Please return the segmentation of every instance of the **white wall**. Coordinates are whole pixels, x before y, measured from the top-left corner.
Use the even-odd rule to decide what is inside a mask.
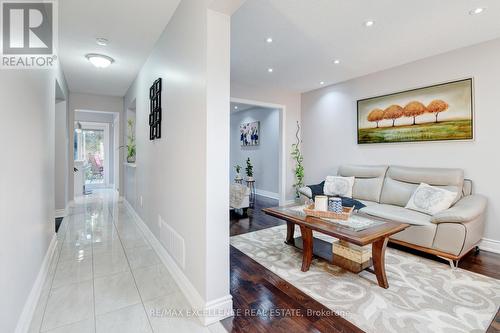
[[[254,167],[254,177],[256,181],[256,189],[274,197],[279,198],[279,167],[280,145],[280,109],[258,108],[253,108],[244,111],[232,112],[230,121],[231,121],[230,143],[231,147],[230,163],[231,167],[230,177],[230,181],[233,181],[236,175],[234,166],[238,164],[242,167],[241,175],[245,177],[246,158],[250,158]],[[255,121],[260,121],[260,134],[258,146],[252,146],[242,147],[240,141],[240,124]]]
[[[70,114],[69,112],[70,136],[70,163],[69,168],[72,172],[74,165],[74,138],[73,134],[74,130],[75,110],[87,110],[94,111],[115,112],[120,113],[120,119],[123,119],[123,97],[109,96],[89,94],[75,93],[71,92],[69,96],[69,106]],[[124,161],[125,156],[122,148],[119,154],[119,161],[115,162],[119,164],[119,173],[123,175],[123,166],[121,161]],[[74,189],[74,178],[70,176],[68,191],[71,200],[73,199]],[[120,182],[119,186],[120,192],[122,195],[123,183],[123,177],[120,177]],[[124,122],[120,120],[120,133],[124,133]],[[120,143],[116,146],[120,146],[124,145],[123,136],[120,134]]]
[[[205,1],[186,0],[181,2],[175,13],[125,97],[125,107],[129,106],[136,98],[136,127],[137,155],[135,175],[138,198],[143,197],[143,206],[136,204],[135,209],[155,236],[162,242],[161,231],[158,224],[159,216],[185,240],[185,267],[178,266],[205,304],[225,302],[226,306],[232,304],[229,289],[229,220],[228,211],[229,185],[227,176],[229,167],[229,16],[208,10]],[[162,102],[162,139],[149,141],[149,87],[159,76],[163,79]],[[124,197],[128,198],[130,189],[126,185]]]
[[[500,65],[498,56],[500,52],[500,39],[433,57],[307,93],[302,95],[302,114],[306,183],[314,183],[335,172],[338,165],[346,163],[377,164],[393,164],[429,167],[449,167],[464,168],[466,178],[473,179],[475,192],[486,195],[489,200],[485,237],[500,241],[500,229],[497,222],[500,218],[500,186],[497,178],[500,167],[500,159],[498,155],[498,126],[500,119],[498,104]],[[475,140],[471,142],[453,142],[371,145],[356,145],[356,100],[462,78],[473,77],[475,86]]]
[[[284,132],[284,136],[286,156],[285,194],[287,200],[293,200],[295,195],[295,191],[292,185],[295,183],[294,172],[295,164],[290,155],[291,151],[291,145],[296,142],[295,133],[296,135],[296,122],[300,121],[301,95],[298,93],[276,89],[270,89],[254,86],[232,81],[231,84],[231,97],[234,98],[250,100],[281,105],[285,106],[284,118],[285,127]]]
[[[67,101],[58,101],[55,105],[55,171],[55,211],[63,211],[67,207],[68,201],[68,180],[69,176],[68,167],[69,140],[68,125],[68,110]]]
[[[14,332],[18,321],[39,273],[44,258],[54,235],[54,194],[55,182],[54,178],[55,102],[55,87],[57,79],[67,97],[67,90],[62,72],[55,70],[35,70],[2,70],[0,77],[0,139],[4,161],[0,165],[1,184],[0,189],[0,288],[2,295],[0,299],[0,332]]]

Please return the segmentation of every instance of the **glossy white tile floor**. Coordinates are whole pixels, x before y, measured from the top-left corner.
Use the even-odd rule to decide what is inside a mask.
[[[129,213],[123,204],[118,202],[117,197],[112,190],[100,190],[89,196],[77,198],[76,202],[69,215],[64,219],[58,234],[58,242],[45,284],[30,327],[30,332],[59,333],[118,333],[203,332],[223,332],[222,326],[218,323],[208,328],[201,325],[196,318],[167,316],[168,310],[185,310],[190,308],[186,300],[174,281],[136,224],[133,215]]]

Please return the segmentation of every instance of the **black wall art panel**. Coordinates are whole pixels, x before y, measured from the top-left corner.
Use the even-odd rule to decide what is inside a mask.
[[[150,112],[149,116],[150,134],[150,140],[153,140],[161,138],[161,121],[162,115],[161,102],[162,80],[163,79],[159,78],[153,82],[153,84],[150,88]]]

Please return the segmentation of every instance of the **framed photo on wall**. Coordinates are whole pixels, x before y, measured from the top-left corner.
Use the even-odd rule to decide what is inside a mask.
[[[240,124],[240,142],[242,147],[252,146],[256,146],[259,145],[260,135],[260,124],[259,120],[254,122],[244,123]]]
[[[410,142],[460,140],[473,140],[473,82],[472,78],[456,81],[364,99],[357,101],[357,144]]]

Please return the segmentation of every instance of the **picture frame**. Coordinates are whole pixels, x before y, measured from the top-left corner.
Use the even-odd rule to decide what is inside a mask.
[[[241,147],[245,147],[258,146],[260,142],[260,121],[249,122],[240,124],[240,143]]]
[[[468,140],[474,140],[474,129],[473,78],[457,80],[368,98],[357,100],[357,144],[393,143],[426,142]]]

